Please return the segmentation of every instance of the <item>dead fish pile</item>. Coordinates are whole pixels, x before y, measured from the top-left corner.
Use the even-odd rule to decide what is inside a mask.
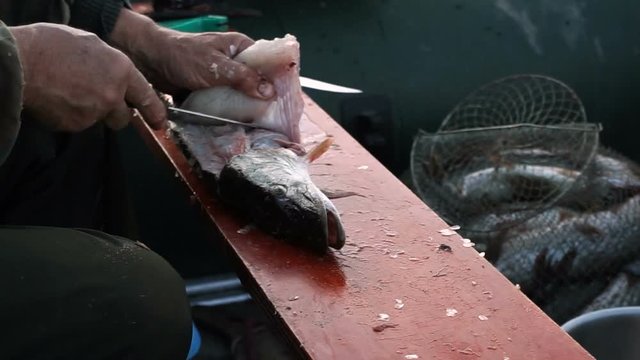
[[[414,181],[424,201],[449,222],[461,225],[460,234],[474,242],[478,251],[484,251],[486,258],[549,315],[560,323],[585,311],[624,304],[640,305],[640,259],[634,267],[628,265],[640,258],[640,168],[629,159],[601,147],[591,156],[587,166],[580,169],[571,152],[559,145],[562,139],[552,142],[540,142],[541,148],[530,147],[531,142],[514,142],[527,145],[504,148],[494,144],[502,141],[499,132],[472,132],[441,136],[425,136],[414,143],[414,153],[424,154],[413,161]],[[586,149],[578,158],[586,159]]]
[[[464,232],[464,225],[461,234],[486,247],[487,257],[508,278],[553,318],[561,323],[583,312],[603,308],[622,305],[640,305],[640,261],[636,260],[640,255],[640,169],[629,160],[608,150],[600,149],[594,156],[592,161],[570,190],[550,207],[529,218],[529,213],[510,212],[508,202],[504,211],[476,217],[467,224],[471,228],[496,229],[485,233]]]
[[[208,126],[172,122],[172,133],[195,162],[201,171],[212,178],[217,186],[219,198],[246,219],[263,230],[277,237],[320,253],[326,252],[329,246],[339,250],[345,243],[345,234],[340,217],[334,205],[312,181],[307,170],[307,165],[328,150],[332,139],[327,139],[307,152],[301,145],[300,123],[304,106],[299,78],[299,65],[300,61],[299,44],[293,35],[271,40],[259,40],[237,55],[234,59],[248,65],[273,83],[276,94],[275,100],[268,101],[251,98],[229,87],[222,86],[192,92],[180,107],[184,109],[256,124],[262,129],[249,130],[236,125]]]

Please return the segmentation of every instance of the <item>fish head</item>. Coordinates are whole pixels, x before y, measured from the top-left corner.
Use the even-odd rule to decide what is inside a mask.
[[[315,185],[308,174],[306,159],[288,149],[280,148],[251,151],[235,156],[221,171],[218,181],[218,187],[220,198],[231,207],[242,213],[253,223],[262,229],[278,238],[310,249],[318,253],[325,253],[328,247],[339,249],[345,244],[345,234],[338,212],[329,199]]]

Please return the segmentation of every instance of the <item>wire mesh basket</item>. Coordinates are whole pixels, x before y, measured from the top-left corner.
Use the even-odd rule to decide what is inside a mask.
[[[635,275],[640,281],[640,263],[633,262],[640,257],[640,172],[635,164],[622,156],[600,147],[599,142],[600,125],[587,122],[584,108],[578,96],[566,85],[552,78],[536,75],[518,75],[495,81],[470,94],[452,110],[435,133],[419,132],[414,140],[411,156],[411,171],[414,187],[421,198],[448,223],[462,226],[459,233],[472,239],[494,265],[559,323],[578,312],[613,303],[610,287],[628,287],[626,302],[640,301],[640,284],[635,291]],[[595,298],[609,295],[608,301]]]

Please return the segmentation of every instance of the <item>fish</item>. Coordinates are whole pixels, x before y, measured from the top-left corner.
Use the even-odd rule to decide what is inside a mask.
[[[581,313],[584,308],[594,301],[595,298],[599,296],[608,285],[608,279],[605,277],[598,277],[594,279],[584,280],[563,284],[550,296],[546,299],[542,299],[544,302],[541,307],[543,311],[557,323],[562,324]]]
[[[308,151],[301,143],[300,123],[304,110],[304,105],[299,77],[299,65],[300,61],[299,44],[295,36],[288,34],[283,37],[270,40],[261,39],[234,57],[236,61],[246,64],[273,83],[276,96],[271,100],[253,99],[230,87],[220,86],[194,91],[178,106],[183,109],[257,124],[260,129],[252,129],[236,125],[207,126],[178,122],[170,122],[172,135],[194,161],[194,165],[215,186],[217,196],[225,206],[263,231],[277,238],[324,255],[330,248],[339,249],[344,246],[346,236],[339,212],[333,203],[314,183],[309,174],[308,165],[330,149],[333,139],[329,136]]]
[[[538,230],[542,228],[555,226],[562,221],[578,215],[578,213],[569,209],[555,207],[541,211],[536,209],[528,210],[512,210],[507,206],[500,208],[501,213],[491,213],[472,218],[467,222],[461,223],[461,235],[473,240],[477,249],[482,248],[486,253],[486,258],[490,261],[495,261],[501,254],[503,244],[511,239],[513,239],[524,233]]]
[[[630,160],[610,149],[600,148],[589,166],[585,169],[582,177],[574,185],[571,190],[558,201],[558,205],[572,208],[580,211],[589,212],[597,211],[621,203],[626,199],[640,193],[640,168]]]
[[[595,299],[582,309],[581,313],[584,314],[597,310],[615,307],[632,306],[636,306],[640,305],[640,277],[626,272],[621,272],[614,278],[602,292]]]
[[[536,286],[536,274],[540,274],[540,269],[548,269],[552,277],[577,278],[592,275],[618,264],[623,264],[640,252],[640,194],[627,199],[624,203],[598,212],[581,214],[564,219],[558,223],[528,231],[506,241],[502,247],[500,257],[495,263],[496,268],[512,281],[528,287]]]
[[[578,171],[563,167],[514,164],[514,165],[485,168],[470,173],[451,183],[457,190],[461,201],[467,201],[480,207],[495,206],[506,203],[521,202],[533,202],[542,201],[574,183],[580,175]]]

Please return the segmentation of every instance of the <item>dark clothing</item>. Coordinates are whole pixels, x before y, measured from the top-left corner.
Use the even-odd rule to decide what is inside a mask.
[[[92,32],[106,40],[114,26],[119,12],[124,5],[129,7],[129,1],[116,0],[8,0],[0,2],[0,18],[10,26],[22,25],[45,21],[55,23],[64,24]]]
[[[191,333],[191,316],[183,282],[173,268],[156,254],[133,241],[98,231],[107,228],[105,204],[114,198],[113,184],[120,178],[113,176],[115,167],[113,133],[100,124],[78,134],[49,132],[33,119],[21,118],[22,71],[14,41],[4,24],[0,23],[0,290],[0,321],[5,330],[0,338],[0,359],[186,359]],[[18,0],[0,2],[0,18],[10,26],[45,21],[75,25],[107,39],[123,3],[119,0]],[[71,228],[89,228],[97,230],[75,230]]]
[[[94,126],[78,134],[60,133],[52,133],[32,119],[25,119],[11,154],[0,168],[0,224],[75,227],[103,229],[103,190],[106,184],[107,168],[107,147],[113,145],[105,139],[107,132],[102,126]]]
[[[0,227],[0,286],[2,290],[0,318],[4,331],[0,340],[0,359],[185,359],[190,342],[191,328],[190,312],[183,282],[175,271],[159,256],[135,242],[95,231],[37,227]]]

